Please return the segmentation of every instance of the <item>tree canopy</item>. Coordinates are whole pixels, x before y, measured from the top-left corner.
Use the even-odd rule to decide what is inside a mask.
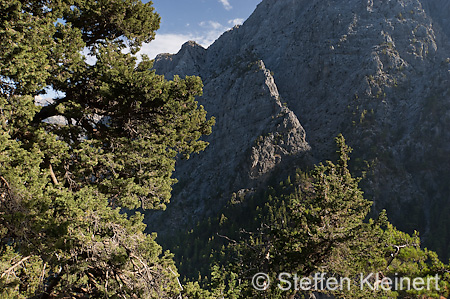
[[[179,293],[177,271],[169,254],[163,254],[153,235],[145,235],[142,217],[135,209],[164,209],[170,198],[176,157],[202,151],[207,145],[200,137],[210,133],[214,120],[206,118],[206,112],[194,99],[202,94],[202,83],[198,77],[174,78],[171,82],[152,71],[152,61],[144,55],[139,63],[132,54],[137,53],[143,42],[149,42],[154,38],[160,19],[150,3],[132,0],[94,1],[23,1],[7,0],[0,3],[0,237],[0,297],[29,298],[79,298],[108,296],[126,298],[160,298]],[[50,88],[59,94],[46,105],[37,105],[36,99]],[[87,55],[95,57],[95,63],[88,64]]]
[[[358,184],[360,179],[352,176],[348,168],[350,150],[342,135],[336,138],[339,157],[336,162],[328,161],[319,164],[310,172],[298,171],[293,179],[289,178],[274,188],[269,188],[262,200],[249,209],[255,213],[243,215],[231,208],[215,220],[219,225],[216,229],[228,244],[219,255],[225,255],[223,259],[217,258],[203,289],[196,282],[188,284],[185,291],[188,298],[271,298],[310,298],[311,293],[326,293],[338,298],[435,298],[449,297],[450,267],[439,261],[436,253],[420,247],[421,243],[417,232],[412,235],[399,231],[388,221],[384,211],[374,220],[368,217],[372,203],[364,198]],[[328,289],[326,284],[301,288],[300,279],[313,277],[318,274],[324,274],[324,279],[334,279],[349,278],[351,282],[335,289]],[[420,279],[433,281],[437,274],[439,279],[421,290],[413,288],[406,283],[402,285],[381,286],[378,282],[389,279],[393,281]],[[233,234],[233,227],[220,226],[223,218],[230,224],[240,221],[239,235]],[[254,282],[254,276],[264,272],[270,278]],[[257,224],[248,230],[244,217]],[[255,198],[242,199],[252,205]],[[291,275],[280,279],[282,272]]]

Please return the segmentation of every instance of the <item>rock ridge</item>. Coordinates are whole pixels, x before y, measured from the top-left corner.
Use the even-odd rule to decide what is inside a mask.
[[[229,193],[235,190],[255,188],[286,163],[292,168],[307,163],[330,159],[335,152],[334,139],[341,132],[354,149],[352,166],[355,172],[362,171],[366,161],[373,165],[362,184],[367,198],[374,201],[375,212],[386,208],[391,219],[400,229],[408,231],[419,230],[429,246],[443,255],[450,252],[450,234],[441,227],[450,227],[447,215],[450,210],[450,172],[450,42],[450,3],[444,0],[263,0],[243,25],[226,32],[207,49],[190,42],[184,45],[177,55],[159,55],[154,63],[157,72],[170,76],[200,75],[204,83],[204,96],[198,100],[217,121],[212,135],[205,138],[211,144],[205,153],[178,163],[175,176],[181,180],[172,200],[174,211],[192,205],[177,216],[186,223],[183,215],[193,215],[191,223],[213,213],[223,205]]]

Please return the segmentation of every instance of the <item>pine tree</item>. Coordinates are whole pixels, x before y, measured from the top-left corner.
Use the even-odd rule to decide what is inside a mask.
[[[164,209],[170,198],[171,187],[176,181],[171,177],[177,156],[202,151],[208,144],[199,138],[210,133],[213,120],[206,119],[206,112],[194,99],[202,93],[202,83],[198,77],[175,78],[169,82],[152,70],[152,61],[144,56],[139,64],[132,54],[138,51],[143,42],[151,42],[159,25],[159,17],[150,2],[145,4],[134,0],[92,1],[25,1],[7,0],[0,3],[0,268],[0,297],[13,298],[171,298],[181,291],[171,254],[163,254],[153,235],[144,234],[143,216],[133,209]],[[36,105],[36,99],[47,87],[59,92],[59,97],[44,107]],[[82,52],[97,58],[91,65]],[[56,116],[60,119],[56,123],[47,120]]]
[[[269,195],[261,216],[261,224],[258,230],[246,234],[241,242],[235,241],[229,243],[228,275],[236,275],[241,283],[235,287],[239,292],[241,298],[305,298],[309,297],[308,293],[294,286],[295,282],[292,278],[290,287],[278,278],[279,273],[295,274],[299,279],[313,276],[317,273],[327,273],[326,278],[333,277],[337,279],[344,277],[352,279],[350,286],[331,292],[325,288],[311,288],[311,292],[331,293],[337,298],[412,298],[426,298],[420,296],[448,296],[448,288],[450,281],[450,267],[440,262],[435,253],[421,248],[418,235],[411,236],[395,229],[388,221],[384,211],[375,219],[366,219],[372,203],[363,197],[363,193],[358,186],[359,178],[353,178],[348,168],[349,154],[351,150],[345,143],[343,136],[338,136],[336,140],[338,147],[339,160],[335,163],[329,161],[319,164],[307,175],[298,175],[293,187],[281,188],[275,195]],[[400,275],[411,278],[420,277],[425,278],[440,275],[440,288],[418,291],[372,289],[368,287],[364,288],[354,280],[360,279],[360,275],[367,276],[371,273],[394,279]],[[260,272],[269,274],[270,283],[267,290],[256,290],[252,285],[252,276]],[[279,285],[287,289],[282,290]]]

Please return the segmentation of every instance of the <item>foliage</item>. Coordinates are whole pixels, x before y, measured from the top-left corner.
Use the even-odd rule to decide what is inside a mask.
[[[236,273],[226,271],[226,269],[215,264],[212,268],[211,277],[211,281],[205,289],[201,288],[198,282],[188,282],[182,294],[187,299],[214,299],[219,298],[236,299],[240,298],[241,292],[241,286],[239,283],[238,277]]]
[[[206,283],[204,287],[212,293],[218,290],[234,289],[238,298],[309,298],[308,292],[292,288],[288,291],[280,290],[278,284],[283,283],[277,275],[284,272],[301,277],[312,277],[317,273],[327,273],[327,278],[351,278],[351,284],[342,289],[330,292],[324,288],[315,289],[319,292],[331,293],[337,298],[418,298],[448,296],[448,288],[450,281],[449,266],[441,263],[434,252],[420,248],[420,240],[417,233],[411,236],[396,229],[388,222],[384,211],[375,219],[367,219],[371,203],[363,198],[363,194],[358,186],[359,179],[352,177],[348,169],[348,155],[351,149],[345,145],[344,138],[340,135],[337,139],[339,158],[336,163],[328,161],[315,167],[309,174],[298,171],[294,179],[289,178],[274,189],[269,190],[266,200],[245,212],[253,211],[256,216],[251,218],[251,213],[236,214],[232,209],[222,217],[218,217],[217,224],[221,218],[229,218],[229,224],[245,217],[256,224],[244,226],[240,224],[240,233],[236,234],[220,225],[216,227],[220,234],[227,234],[228,248],[214,258],[221,263],[221,276],[213,275],[209,281],[219,280],[220,283]],[[404,289],[385,290],[377,283],[378,289],[372,290],[367,284],[361,289],[361,277],[365,278],[371,274],[370,281],[372,287],[376,287],[375,277],[392,279],[406,277],[412,279],[419,277],[423,278],[439,276],[439,289],[432,283],[429,290],[416,291]],[[259,272],[270,274],[270,287],[264,291],[256,291],[252,285],[252,277]],[[252,205],[252,199],[246,199],[247,203]],[[212,273],[217,273],[218,268],[214,267]],[[292,287],[296,281],[290,279]],[[235,277],[234,281],[228,277]],[[236,280],[238,284],[232,285]]]
[[[151,1],[146,4],[133,0],[95,1],[25,1],[7,0],[0,3],[0,240],[0,297],[29,298],[84,298],[88,297],[147,298],[169,298],[180,293],[178,275],[170,254],[163,254],[153,235],[145,235],[142,214],[122,211],[139,208],[164,209],[170,197],[171,187],[175,181],[171,176],[174,169],[176,156],[202,151],[208,144],[199,138],[210,133],[213,120],[206,119],[206,112],[194,99],[203,92],[200,78],[192,77],[167,81],[152,70],[152,63],[145,55],[139,63],[131,54],[123,54],[127,47],[133,54],[138,51],[142,43],[152,41],[159,24],[159,16],[154,12]],[[59,97],[44,106],[37,106],[34,99],[44,92],[45,87],[59,92]],[[81,51],[97,58],[94,64],[88,64]],[[56,115],[60,121],[51,121]]]

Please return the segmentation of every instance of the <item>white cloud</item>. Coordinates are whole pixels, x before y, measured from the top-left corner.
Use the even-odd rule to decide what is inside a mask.
[[[242,25],[245,20],[242,18],[237,18],[235,19],[229,20],[228,23],[229,24],[233,26],[240,25]]]
[[[198,24],[205,29],[204,30],[202,34],[198,39],[197,42],[205,47],[207,47],[210,45],[226,31],[232,27],[233,26],[225,26],[215,21],[204,21]]]
[[[203,21],[199,23],[200,26],[208,29],[217,30],[223,30],[225,27],[221,24],[219,22],[211,21]]]
[[[173,54],[178,52],[183,44],[189,40],[196,40],[193,36],[189,35],[179,34],[156,34],[155,40],[149,43],[144,44],[138,54],[139,57],[141,53],[148,55],[150,59],[155,58],[158,54],[165,53],[169,53]]]
[[[86,47],[82,50],[81,54],[85,56],[86,58],[86,63],[90,65],[95,65],[97,58],[94,56],[88,55],[90,54],[90,50]]]
[[[184,43],[190,40],[194,41],[206,48],[208,47],[226,31],[236,25],[243,23],[244,19],[232,19],[234,20],[229,20],[227,25],[223,25],[220,23],[212,20],[200,22],[198,25],[202,28],[201,32],[194,32],[187,34],[178,34],[174,33],[170,34],[156,34],[155,40],[148,44],[143,44],[141,50],[138,54],[147,54],[151,60],[159,54],[166,53],[176,54]]]
[[[228,0],[219,0],[219,2],[223,5],[226,10],[231,10],[232,8],[232,7]]]

